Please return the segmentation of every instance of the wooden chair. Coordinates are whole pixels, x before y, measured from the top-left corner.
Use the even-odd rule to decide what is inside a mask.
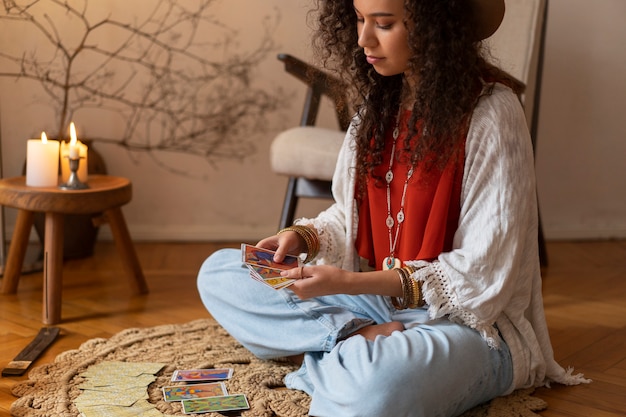
[[[277,57],[284,62],[286,71],[307,84],[307,93],[299,126],[279,133],[272,143],[270,150],[271,167],[274,172],[289,177],[279,228],[292,225],[299,198],[332,198],[330,186],[338,151],[350,121],[349,106],[341,82],[334,77],[290,55],[281,54]],[[486,42],[496,63],[526,86],[520,99],[524,107],[534,147],[536,146],[542,70],[548,6],[548,0],[506,0],[506,13],[500,28]],[[325,94],[334,102],[340,130],[327,129],[314,126],[320,106],[321,99]],[[538,238],[541,264],[547,266],[547,254],[541,219]]]
[[[279,225],[282,228],[292,225],[299,198],[325,198],[332,199],[331,182],[340,146],[350,122],[351,115],[346,95],[347,88],[339,79],[288,54],[279,54],[278,59],[284,62],[285,71],[307,84],[307,91],[301,118],[300,125],[282,132],[273,140],[270,150],[270,163],[273,171],[289,177]],[[321,101],[324,96],[330,98],[334,104],[339,127],[339,131],[314,126],[316,121]]]

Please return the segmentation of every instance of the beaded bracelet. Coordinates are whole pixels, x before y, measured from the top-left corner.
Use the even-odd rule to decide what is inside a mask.
[[[291,231],[295,232],[305,241],[307,248],[307,255],[303,263],[308,263],[318,255],[320,247],[319,239],[315,230],[311,227],[304,226],[300,225],[293,225],[286,228],[279,230],[276,234],[280,234],[284,232]]]

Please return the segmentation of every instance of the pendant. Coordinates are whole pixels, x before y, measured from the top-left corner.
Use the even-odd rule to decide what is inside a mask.
[[[388,216],[386,220],[386,225],[390,230],[394,225],[395,223],[392,216]]]
[[[397,214],[397,219],[399,224],[403,223],[403,222],[405,218],[404,213],[402,208]]]
[[[402,263],[400,260],[392,256],[388,257],[385,257],[383,261],[382,266],[383,270],[388,270],[401,267]]]

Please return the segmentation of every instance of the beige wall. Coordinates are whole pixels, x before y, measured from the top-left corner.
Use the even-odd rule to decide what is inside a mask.
[[[626,3],[622,0],[551,0],[548,21],[548,34],[537,155],[537,167],[540,203],[545,232],[548,238],[585,238],[626,237],[626,128],[623,121],[626,98],[626,51],[622,48],[626,37]],[[274,232],[277,226],[286,180],[270,172],[267,153],[273,133],[298,122],[303,93],[300,83],[284,74],[280,64],[271,53],[257,72],[258,83],[274,88],[279,86],[292,96],[285,109],[269,116],[267,122],[272,132],[254,136],[259,149],[244,162],[224,161],[211,166],[195,156],[171,154],[155,154],[157,159],[185,169],[191,176],[174,175],[160,167],[149,154],[131,153],[115,145],[96,143],[95,147],[104,155],[110,174],[128,177],[134,182],[134,199],[124,210],[132,236],[138,240],[254,240]],[[5,177],[20,175],[26,149],[26,140],[49,126],[52,113],[42,100],[42,93],[34,83],[0,78],[0,99],[3,173]],[[261,2],[244,0],[220,0],[214,9],[224,23],[239,29],[241,46],[255,41],[262,26],[262,16],[279,11],[281,19],[276,31],[276,52],[287,52],[306,58],[309,33],[305,23],[308,0],[270,0]],[[0,25],[0,49],[14,47],[27,39],[23,34],[8,31],[4,25]],[[86,133],[113,130],[111,120],[95,118],[77,122]],[[307,202],[300,214],[309,215],[325,206],[325,202]],[[7,231],[11,232],[14,219],[14,210],[7,210]],[[333,126],[330,113],[325,112],[322,124]],[[110,237],[106,226],[101,233],[102,238]]]
[[[626,81],[624,77],[626,73],[626,3],[622,0],[550,0],[546,57],[538,142],[537,169],[540,203],[546,232],[549,237],[567,238],[626,237],[626,127]]]

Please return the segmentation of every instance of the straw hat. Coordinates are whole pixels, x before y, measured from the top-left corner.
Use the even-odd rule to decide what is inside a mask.
[[[505,4],[504,0],[469,0],[472,2],[474,11],[473,15],[474,19],[477,23],[476,28],[476,36],[479,41],[487,38],[493,34],[499,27],[503,19],[505,11]]]

